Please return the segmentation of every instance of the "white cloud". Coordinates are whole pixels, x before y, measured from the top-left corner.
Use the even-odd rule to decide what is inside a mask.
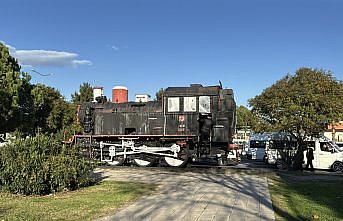
[[[88,60],[74,60],[73,59],[72,64],[77,66],[80,65],[92,65],[92,62]]]
[[[78,60],[77,58],[79,55],[75,53],[59,51],[41,50],[18,50],[14,47],[6,44],[9,49],[10,55],[18,59],[20,65],[24,66],[37,67],[41,66],[58,67],[64,67],[68,66],[77,67],[83,65],[92,65],[92,62],[88,60]]]
[[[112,49],[117,51],[118,49],[119,51],[119,47],[115,46],[117,45],[112,45],[111,47]]]

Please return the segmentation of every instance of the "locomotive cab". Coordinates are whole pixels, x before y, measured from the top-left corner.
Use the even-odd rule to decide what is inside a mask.
[[[189,87],[173,87],[167,88],[164,94],[165,112],[167,123],[166,128],[168,133],[185,134],[189,133],[193,134],[197,134],[198,138],[197,142],[199,146],[207,146],[202,148],[204,153],[198,153],[198,155],[209,155],[214,156],[219,153],[227,151],[228,147],[231,142],[235,127],[235,103],[232,89],[223,89],[219,86],[214,86],[204,87],[198,84],[194,84]]]

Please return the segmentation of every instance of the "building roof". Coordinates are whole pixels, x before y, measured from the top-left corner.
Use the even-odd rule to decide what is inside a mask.
[[[112,88],[115,89],[119,89],[117,90],[121,89],[124,90],[128,90],[127,87],[123,86],[116,86]]]
[[[218,95],[220,90],[220,86],[208,86],[204,87],[200,84],[191,84],[190,87],[169,87],[165,90],[164,95],[167,96],[190,95]]]
[[[343,130],[343,121],[340,121],[340,122],[333,124],[328,125],[328,128],[329,130],[334,129]]]

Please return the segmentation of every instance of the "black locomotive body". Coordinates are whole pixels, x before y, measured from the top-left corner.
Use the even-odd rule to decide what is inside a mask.
[[[208,160],[206,162],[216,162],[222,164],[226,163],[228,148],[231,143],[235,127],[235,110],[236,106],[232,89],[223,89],[219,86],[212,86],[204,87],[198,84],[194,84],[189,87],[169,87],[164,91],[162,99],[157,101],[117,103],[108,102],[102,103],[84,103],[79,110],[79,118],[84,127],[84,135],[76,135],[76,142],[87,144],[93,148],[93,156],[114,165],[119,165],[127,161],[132,161],[141,166],[147,166],[157,162],[165,162],[171,166],[184,166],[189,160],[196,161]]]

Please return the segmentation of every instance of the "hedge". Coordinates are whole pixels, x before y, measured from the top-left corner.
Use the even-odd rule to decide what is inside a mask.
[[[23,139],[18,139],[0,149],[0,188],[4,191],[8,191],[14,193],[29,195],[43,195],[64,190],[74,190],[80,187],[90,185],[93,181],[91,178],[91,172],[93,168],[89,161],[79,156],[77,150],[72,147],[64,147],[59,140],[44,135]]]

